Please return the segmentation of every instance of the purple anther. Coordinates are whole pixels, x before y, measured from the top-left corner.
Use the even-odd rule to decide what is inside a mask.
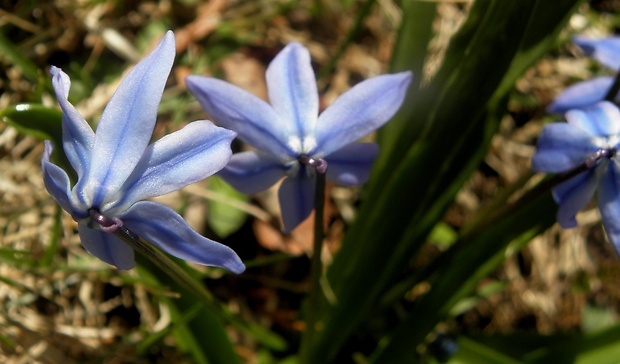
[[[121,227],[123,226],[123,222],[119,218],[113,217],[114,218],[109,218],[103,215],[94,209],[90,209],[89,212],[91,219],[98,224],[100,229],[105,232],[113,234]]]
[[[600,159],[605,158],[610,159],[614,157],[617,150],[613,149],[600,149],[585,161],[585,165],[587,168],[591,168],[595,166]]]
[[[297,159],[302,163],[302,164],[313,167],[319,174],[325,174],[327,170],[328,165],[327,161],[321,158],[316,159],[304,154]]]

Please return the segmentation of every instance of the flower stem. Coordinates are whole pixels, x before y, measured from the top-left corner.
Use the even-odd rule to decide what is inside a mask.
[[[314,227],[313,254],[311,260],[311,283],[306,310],[306,325],[302,338],[300,354],[302,364],[310,361],[311,350],[314,336],[318,328],[318,311],[320,300],[321,292],[321,279],[323,271],[321,255],[324,237],[323,222],[325,198],[327,163],[325,160],[319,159],[316,160],[303,155],[300,159],[302,163],[315,168],[316,172],[316,184],[314,200],[315,213],[314,220]]]

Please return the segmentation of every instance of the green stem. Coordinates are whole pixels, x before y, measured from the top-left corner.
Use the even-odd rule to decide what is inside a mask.
[[[620,90],[620,71],[619,71],[616,76],[614,82],[607,93],[604,99],[604,100],[612,102],[614,102],[618,93]]]
[[[323,272],[321,255],[324,236],[323,223],[325,194],[326,178],[326,169],[322,170],[316,167],[316,185],[314,201],[315,211],[313,253],[311,260],[311,284],[308,299],[308,305],[306,308],[306,327],[302,337],[300,354],[302,363],[309,363],[313,339],[318,327],[318,309],[322,292],[320,283]]]

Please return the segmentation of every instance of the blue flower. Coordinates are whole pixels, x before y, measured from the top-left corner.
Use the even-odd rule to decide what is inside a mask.
[[[78,230],[83,246],[88,252],[102,260],[123,270],[135,267],[133,249],[113,234],[122,225],[176,257],[200,264],[225,268],[236,273],[244,271],[244,265],[230,248],[205,238],[196,232],[173,210],[161,204],[140,200],[166,194],[203,179],[224,167],[232,154],[230,144],[236,133],[217,127],[205,120],[197,121],[149,145],[156,120],[157,110],[175,55],[174,35],[170,30],[154,51],[136,65],[123,80],[103,112],[95,133],[89,125],[67,99],[70,86],[70,78],[58,68],[51,67],[53,87],[62,110],[63,146],[66,155],[77,175],[77,181],[73,187],[66,172],[49,160],[53,147],[50,141],[45,141],[45,150],[41,163],[46,188],[52,196],[78,223]]]
[[[536,172],[557,173],[568,172],[585,164],[592,167],[553,188],[553,197],[559,205],[557,217],[559,224],[564,228],[576,227],[577,223],[575,217],[576,213],[584,208],[598,188],[597,199],[604,226],[610,240],[618,252],[620,252],[620,160],[616,153],[620,145],[620,110],[611,102],[604,101],[583,110],[572,110],[566,113],[567,123],[559,122],[546,125],[539,138],[537,151],[532,161],[532,167]]]
[[[299,43],[291,42],[277,55],[267,69],[266,76],[270,104],[242,89],[218,79],[192,75],[186,78],[187,87],[206,111],[218,124],[237,132],[240,139],[258,150],[234,154],[230,163],[219,174],[235,188],[246,194],[253,194],[266,189],[285,177],[279,189],[279,199],[285,231],[290,231],[309,216],[313,208],[315,170],[300,162],[301,157],[309,157],[316,160],[323,159],[328,162],[327,179],[346,186],[362,184],[367,181],[372,163],[378,153],[378,146],[373,143],[352,143],[383,125],[395,114],[403,101],[412,76],[410,72],[378,76],[362,82],[341,96],[319,116],[319,100],[315,77],[308,50]]]
[[[563,113],[571,109],[585,108],[604,100],[615,80],[615,76],[602,76],[585,81],[579,82],[566,88],[563,92],[559,94],[553,102],[548,106],[547,111],[550,113]],[[616,36],[600,39],[591,39],[575,36],[573,40],[584,52],[594,58],[606,67],[616,72],[620,69],[620,37]],[[620,97],[616,96],[616,101],[620,101]]]

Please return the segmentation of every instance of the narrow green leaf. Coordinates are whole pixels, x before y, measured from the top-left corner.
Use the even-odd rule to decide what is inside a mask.
[[[458,301],[472,292],[480,281],[494,270],[505,260],[508,248],[513,253],[519,251],[535,236],[545,230],[555,222],[555,215],[548,212],[555,207],[555,203],[549,194],[545,194],[493,226],[481,232],[478,236],[465,238],[454,244],[446,254],[449,258],[438,272],[431,284],[431,290],[419,300],[409,315],[382,344],[373,357],[375,363],[394,363],[400,358],[414,358],[416,348],[439,321],[447,317],[450,311]]]

